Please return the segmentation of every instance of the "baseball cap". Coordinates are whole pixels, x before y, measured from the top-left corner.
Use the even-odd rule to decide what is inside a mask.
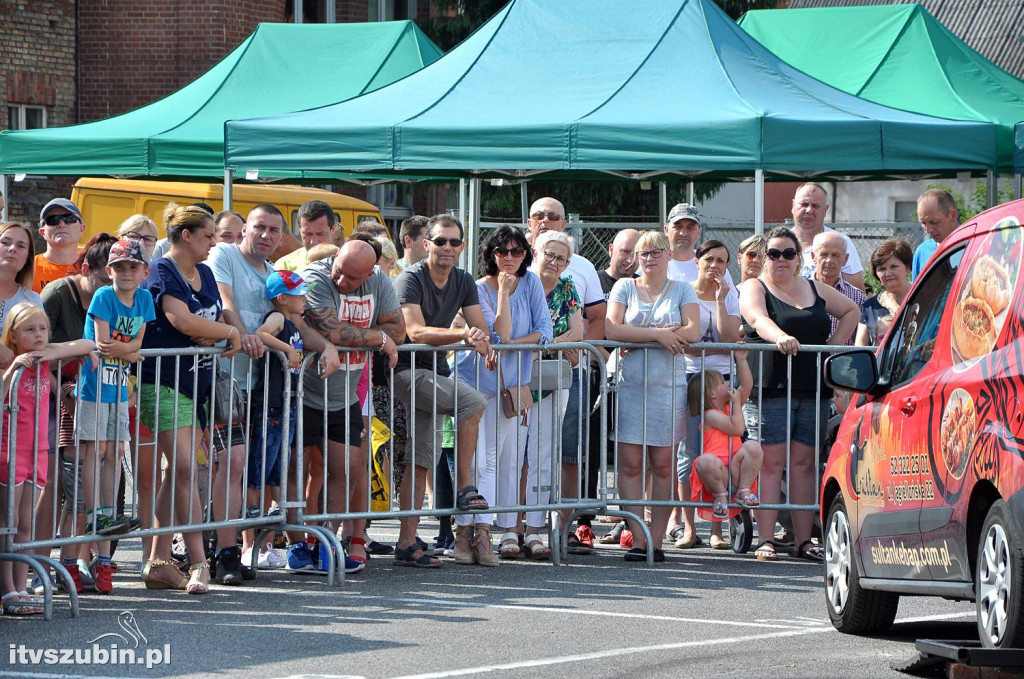
[[[674,206],[668,214],[667,223],[672,223],[684,219],[689,219],[695,221],[699,226],[702,222],[700,213],[696,207],[687,203],[679,203]]]
[[[125,261],[132,261],[147,265],[148,261],[139,241],[123,240],[117,240],[111,247],[108,257],[107,265],[111,266],[118,262]]]
[[[82,214],[78,207],[70,200],[63,198],[54,198],[47,203],[41,210],[40,215],[39,222],[42,223],[50,210],[56,207],[60,207],[78,216],[80,221],[82,218]]]
[[[283,294],[290,295],[303,295],[307,294],[309,287],[301,276],[294,271],[282,270],[278,270],[271,273],[266,282],[266,294],[268,300],[273,300],[279,295]]]

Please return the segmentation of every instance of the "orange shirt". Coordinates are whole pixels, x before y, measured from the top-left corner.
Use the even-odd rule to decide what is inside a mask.
[[[39,294],[47,284],[53,281],[58,280],[74,272],[74,264],[65,265],[52,263],[46,258],[44,254],[38,254],[34,260],[34,272],[33,291]]]

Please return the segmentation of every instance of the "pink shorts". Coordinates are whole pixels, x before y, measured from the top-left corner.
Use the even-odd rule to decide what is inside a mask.
[[[15,451],[15,487],[33,479],[34,472],[33,467],[33,451]],[[40,488],[45,488],[48,469],[48,454],[44,451],[40,451],[38,458],[38,477],[35,484]],[[0,485],[8,486],[8,458],[7,451],[3,450],[0,454]]]

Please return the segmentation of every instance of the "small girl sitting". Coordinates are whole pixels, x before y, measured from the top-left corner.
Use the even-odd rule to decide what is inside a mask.
[[[33,521],[34,493],[26,488],[26,482],[34,482],[41,493],[46,484],[48,465],[47,455],[51,384],[56,390],[56,381],[50,372],[49,361],[88,355],[96,346],[88,339],[55,344],[49,342],[49,320],[43,309],[31,303],[21,302],[10,310],[0,337],[0,343],[15,353],[15,359],[3,375],[5,407],[12,399],[11,389],[17,369],[23,368],[13,399],[17,405],[14,483],[8,478],[10,413],[4,410],[0,440],[0,508],[6,508],[9,494],[13,491],[15,543],[28,542]],[[27,577],[27,564],[0,560],[0,597],[4,613],[12,616],[43,613],[42,600],[28,594],[24,587]],[[0,509],[0,520],[5,513]],[[35,453],[37,440],[39,453]]]
[[[703,453],[695,460],[691,477],[691,500],[696,501],[707,501],[704,490],[713,495],[712,518],[722,520],[729,518],[728,508],[730,481],[735,489],[735,500],[743,508],[758,507],[759,501],[752,488],[761,468],[763,456],[761,445],[757,441],[749,440],[741,444],[740,437],[747,430],[741,406],[748,399],[753,383],[751,372],[746,360],[746,351],[737,351],[734,356],[739,387],[732,390],[719,371],[705,370],[702,377],[694,376],[688,385],[688,404],[691,416],[698,416],[703,408]]]

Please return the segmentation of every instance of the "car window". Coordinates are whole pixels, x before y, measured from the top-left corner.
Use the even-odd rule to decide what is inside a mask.
[[[898,323],[897,331],[890,334],[890,339],[882,356],[881,382],[891,387],[899,386],[913,379],[932,358],[942,317],[947,305],[955,276],[966,250],[962,247],[944,257],[942,261],[930,269],[924,279],[904,305]]]

